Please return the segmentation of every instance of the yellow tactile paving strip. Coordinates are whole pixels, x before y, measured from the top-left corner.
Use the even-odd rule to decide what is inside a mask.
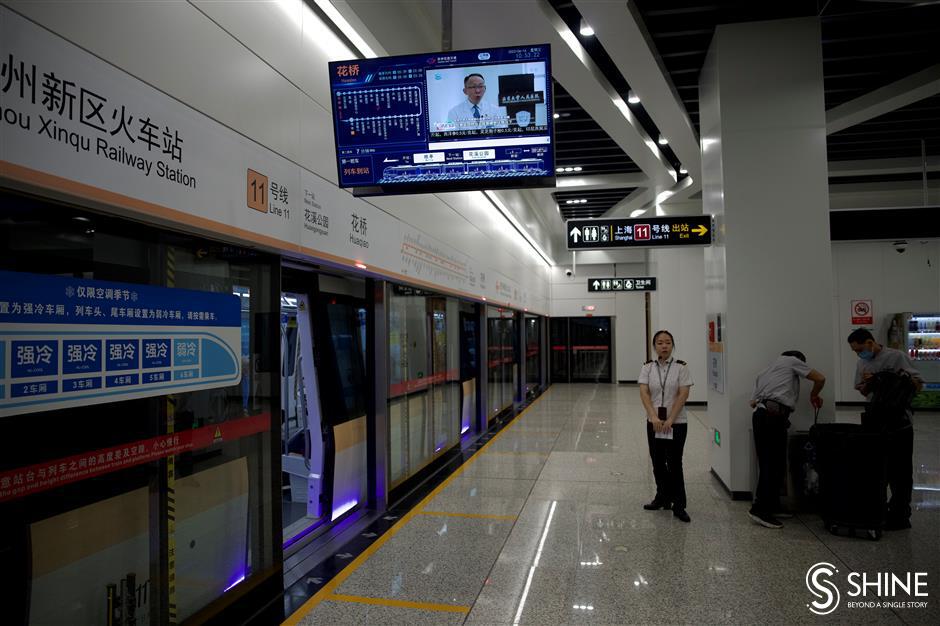
[[[406,601],[384,598],[375,598],[338,594],[334,593],[346,580],[389,540],[393,537],[416,515],[442,515],[515,521],[516,516],[498,516],[424,511],[424,507],[438,495],[455,479],[484,453],[488,447],[510,429],[515,426],[523,415],[550,392],[550,387],[514,418],[511,423],[495,434],[492,438],[380,537],[306,602],[283,622],[282,626],[296,626],[318,605],[324,601],[338,601],[427,610],[463,613],[468,613],[471,607]]]

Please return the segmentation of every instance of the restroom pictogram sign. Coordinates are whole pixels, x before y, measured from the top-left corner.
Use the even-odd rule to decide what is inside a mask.
[[[851,323],[854,325],[869,325],[873,324],[873,309],[871,300],[853,300],[851,303]]]

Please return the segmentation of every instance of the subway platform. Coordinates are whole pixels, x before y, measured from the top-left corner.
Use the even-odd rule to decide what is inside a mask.
[[[641,508],[655,493],[637,387],[620,385],[556,384],[500,431],[412,509],[387,523],[390,528],[328,580],[308,579],[309,599],[297,592],[285,603],[299,605],[285,624],[559,624],[582,623],[615,624],[817,623],[938,624],[940,615],[940,415],[927,413],[915,417],[913,529],[885,533],[881,541],[830,535],[816,514],[797,514],[779,530],[765,529],[748,519],[749,502],[733,501],[711,472],[708,457],[711,436],[707,411],[691,406],[684,465],[691,524],[683,524],[667,511],[648,512]],[[823,617],[808,610],[813,597],[806,580],[808,570],[817,563],[829,563],[842,573],[886,574],[926,573],[928,597],[910,598],[900,593],[895,602],[850,596],[843,587],[839,605]],[[837,411],[837,421],[857,421],[857,409]],[[926,605],[909,605],[911,598]]]

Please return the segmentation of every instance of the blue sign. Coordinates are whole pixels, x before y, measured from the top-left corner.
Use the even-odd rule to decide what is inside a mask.
[[[139,368],[139,341],[136,339],[126,339],[108,340],[106,343],[106,367],[107,371],[134,369],[135,370]]]
[[[63,340],[63,374],[70,374],[92,372],[100,372],[102,367],[102,348],[101,341],[79,340]]]
[[[161,339],[144,339],[142,342],[142,356],[144,368],[151,368],[166,367],[171,364],[171,341],[166,337]]]
[[[63,384],[63,392],[67,392],[84,391],[92,389],[97,389],[101,388],[101,376],[96,377],[64,379]]]
[[[12,378],[21,378],[54,375],[58,374],[58,345],[56,341],[40,340],[29,340],[27,341],[13,341],[11,345],[11,370]]]
[[[0,416],[236,385],[241,381],[243,323],[240,298],[236,295],[43,275],[0,271]]]
[[[178,339],[174,340],[174,365],[178,366],[189,365],[196,365],[199,360],[199,344],[198,339],[192,338],[186,339]]]

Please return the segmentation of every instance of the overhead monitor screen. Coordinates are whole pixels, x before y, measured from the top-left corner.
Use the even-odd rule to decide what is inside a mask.
[[[359,195],[430,192],[540,186],[554,186],[554,168],[550,52],[549,44],[448,52],[335,62],[329,64],[339,184]]]

